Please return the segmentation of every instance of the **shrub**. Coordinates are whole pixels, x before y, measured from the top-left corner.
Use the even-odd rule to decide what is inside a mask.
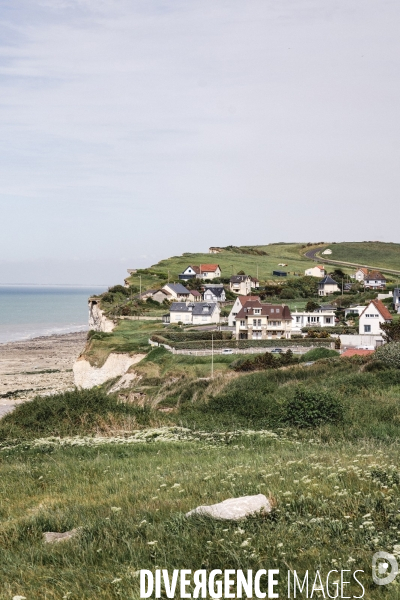
[[[129,289],[121,285],[116,285],[114,286],[109,288],[108,291],[108,292],[113,294],[117,293],[121,294],[125,296],[129,296],[131,294],[130,293]]]
[[[295,392],[293,398],[288,401],[286,408],[286,422],[290,425],[301,428],[314,427],[327,423],[337,423],[343,420],[343,406],[339,400],[327,392],[321,391],[314,391],[299,387]]]
[[[392,368],[396,368],[400,369],[400,342],[391,342],[377,348],[374,355],[374,360],[378,360],[387,366]]]
[[[340,355],[336,350],[325,348],[315,348],[310,350],[301,357],[301,361],[315,361],[321,359],[332,357],[336,357]]]

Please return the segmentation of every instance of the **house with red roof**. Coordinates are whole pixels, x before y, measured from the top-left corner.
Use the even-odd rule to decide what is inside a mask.
[[[317,265],[313,267],[305,270],[305,276],[311,276],[321,278],[325,276],[326,275],[326,271],[325,270],[324,265]]]
[[[384,323],[390,323],[393,318],[387,307],[379,300],[372,300],[359,316],[359,335],[382,335],[381,324]]]

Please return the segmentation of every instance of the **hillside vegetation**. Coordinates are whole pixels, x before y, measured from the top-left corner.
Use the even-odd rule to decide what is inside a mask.
[[[372,242],[345,242],[328,245],[321,247],[321,252],[326,248],[332,249],[332,254],[326,257],[328,259],[354,263],[362,265],[368,265],[384,269],[400,270],[400,244],[396,243]]]

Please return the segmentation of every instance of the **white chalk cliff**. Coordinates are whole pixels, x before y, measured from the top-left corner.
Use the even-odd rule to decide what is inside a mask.
[[[138,354],[131,356],[127,354],[123,354],[111,353],[102,367],[98,368],[90,364],[86,359],[82,358],[78,359],[73,365],[74,381],[76,386],[80,389],[88,389],[102,384],[111,379],[124,376],[132,365],[137,363],[144,358],[145,354]]]
[[[96,299],[90,298],[88,302],[89,306],[89,329],[101,332],[112,332],[115,327],[115,323],[111,320],[106,317],[100,307],[99,303]]]

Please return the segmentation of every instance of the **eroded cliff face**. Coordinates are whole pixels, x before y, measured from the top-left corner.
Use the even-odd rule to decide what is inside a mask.
[[[89,329],[101,332],[112,332],[115,327],[115,323],[111,320],[106,317],[101,309],[98,301],[94,299],[89,299],[88,303],[89,305]]]
[[[145,354],[138,354],[131,356],[127,354],[123,354],[111,353],[102,367],[99,368],[91,365],[85,358],[79,358],[74,364],[73,369],[75,385],[80,389],[88,389],[102,384],[111,379],[124,376],[132,365],[137,363],[145,357]],[[124,378],[128,380],[130,378]],[[125,387],[123,385],[119,387]]]

